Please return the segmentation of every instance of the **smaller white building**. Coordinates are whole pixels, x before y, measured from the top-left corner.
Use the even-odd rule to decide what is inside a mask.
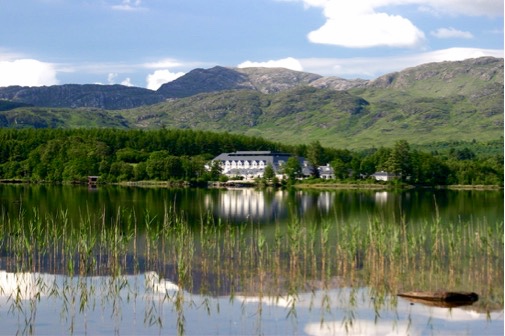
[[[322,179],[334,179],[335,177],[334,171],[330,164],[326,164],[328,165],[318,167],[319,177]]]
[[[399,178],[398,176],[392,173],[387,172],[383,171],[379,171],[381,172],[377,172],[371,175],[376,181],[391,181],[395,180]]]

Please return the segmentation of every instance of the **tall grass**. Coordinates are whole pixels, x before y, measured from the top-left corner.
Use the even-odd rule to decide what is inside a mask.
[[[485,311],[503,308],[503,289],[504,233],[503,222],[488,223],[485,219],[443,223],[438,217],[415,226],[404,219],[397,223],[388,222],[379,217],[374,217],[365,222],[334,219],[315,224],[296,218],[285,225],[278,222],[260,225],[251,221],[238,225],[215,220],[210,213],[202,217],[199,225],[193,225],[172,207],[166,206],[163,215],[137,214],[132,210],[120,208],[114,213],[92,214],[87,210],[77,222],[71,222],[65,210],[52,214],[44,213],[39,209],[21,209],[17,215],[0,214],[0,250],[6,271],[18,274],[63,274],[69,277],[63,286],[34,286],[38,291],[29,296],[31,306],[27,308],[23,303],[25,293],[19,291],[8,299],[11,311],[23,313],[27,330],[32,330],[38,301],[42,294],[63,298],[62,316],[68,321],[69,331],[73,333],[75,316],[96,308],[96,304],[113,306],[113,319],[120,325],[124,291],[129,304],[138,304],[138,284],[128,282],[126,275],[155,271],[159,280],[170,279],[180,289],[174,293],[169,291],[158,301],[149,301],[146,305],[144,323],[163,328],[163,304],[169,302],[177,312],[177,334],[185,334],[185,310],[192,307],[187,292],[209,297],[228,295],[231,301],[238,295],[259,298],[257,313],[260,331],[264,300],[284,301],[288,303],[287,316],[296,323],[299,293],[347,287],[355,289],[366,287],[371,292],[377,314],[395,304],[395,293],[409,290],[469,290],[481,294],[475,308]],[[326,294],[320,302],[313,302],[331,313],[332,299]],[[354,313],[352,308],[355,298],[352,294],[345,323],[352,323]],[[99,289],[89,277],[107,275]],[[205,308],[208,314],[219,311],[219,307],[214,307],[205,299]]]

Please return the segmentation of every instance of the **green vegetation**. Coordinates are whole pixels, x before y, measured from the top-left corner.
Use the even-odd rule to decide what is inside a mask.
[[[286,70],[258,68],[238,71],[222,67],[195,70],[173,82],[165,84],[163,89],[156,93],[150,90],[120,86],[78,85],[55,86],[49,88],[4,88],[0,94],[6,99],[24,99],[27,104],[0,99],[0,127],[17,128],[62,128],[189,129],[224,132],[261,137],[288,145],[302,145],[317,140],[327,147],[359,150],[381,146],[390,147],[399,141],[407,139],[412,146],[458,141],[469,142],[475,140],[481,143],[498,140],[503,134],[503,59],[484,57],[457,62],[446,62],[426,64],[383,76],[371,81],[348,81]],[[15,93],[23,89],[23,95]]]
[[[275,94],[267,94],[245,90],[208,93],[128,110],[111,111],[85,108],[76,109],[31,107],[22,107],[0,112],[0,126],[14,128],[83,128],[158,129],[162,128],[193,129],[234,133],[261,137],[291,145],[298,145],[317,140],[327,147],[362,149],[374,146],[391,146],[397,141],[408,138],[413,145],[427,145],[432,143],[457,140],[469,142],[475,139],[481,142],[496,140],[503,135],[503,91],[492,90],[488,95],[476,94],[470,98],[453,92],[454,96],[429,96],[429,92],[421,91],[414,87],[402,91],[384,88],[355,89],[348,91],[300,87]]]
[[[446,84],[440,82],[426,81],[435,85],[429,90],[422,90],[413,84],[399,90],[388,88],[372,88],[341,91],[308,87],[300,87],[274,94],[264,94],[254,91],[230,91],[202,94],[186,98],[119,112],[132,127],[155,128],[161,127],[188,128],[234,132],[249,135],[258,135],[272,140],[295,145],[317,140],[329,147],[364,149],[373,146],[391,146],[397,141],[408,138],[413,144],[424,144],[457,139],[465,141],[489,141],[498,139],[503,133],[503,86],[481,88],[488,94],[475,93],[470,98],[455,90],[447,91],[448,96],[443,95],[435,89]]]
[[[161,130],[153,131],[102,129],[84,129],[64,130],[58,129],[22,130],[0,129],[0,180],[18,179],[37,182],[85,182],[88,176],[100,176],[101,182],[142,181],[182,181],[199,182],[220,180],[221,170],[215,165],[208,172],[204,166],[219,153],[241,150],[270,150],[287,152],[307,158],[315,166],[330,164],[334,170],[337,181],[360,181],[377,171],[386,171],[397,174],[402,182],[415,185],[449,185],[453,184],[476,185],[503,185],[503,153],[496,154],[494,150],[504,145],[497,142],[487,143],[459,143],[454,147],[447,145],[432,148],[439,148],[428,153],[411,147],[406,140],[399,141],[391,148],[373,148],[361,151],[355,151],[327,148],[316,141],[308,145],[288,146],[267,141],[261,138],[229,134],[187,130]],[[286,169],[292,183],[300,174],[300,166],[289,164]],[[487,147],[491,149],[482,154],[474,150]]]
[[[167,206],[163,215],[137,214],[121,207],[114,213],[84,213],[78,222],[70,221],[65,211],[43,214],[41,209],[21,209],[15,215],[1,214],[0,229],[0,243],[7,272],[38,274],[27,295],[22,286],[7,301],[9,313],[21,315],[20,327],[34,332],[39,301],[49,297],[52,303],[62,301],[61,318],[69,333],[73,333],[77,317],[111,304],[114,318],[120,326],[122,293],[126,291],[129,302],[137,303],[140,317],[144,309],[144,325],[164,328],[164,314],[157,309],[157,303],[140,293],[137,281],[128,281],[127,274],[155,273],[163,278],[166,273],[176,286],[175,292],[163,289],[162,278],[151,279],[153,288],[161,287],[160,301],[171,305],[176,313],[178,334],[185,334],[185,309],[202,309],[201,305],[187,305],[185,296],[188,292],[208,298],[226,293],[232,302],[238,295],[260,297],[256,319],[262,320],[262,300],[288,300],[287,317],[296,320],[299,294],[306,292],[327,291],[334,288],[369,289],[377,319],[383,309],[390,309],[397,304],[395,296],[398,292],[419,289],[473,290],[480,295],[480,300],[472,306],[481,313],[503,309],[503,222],[489,223],[485,219],[475,218],[468,222],[443,222],[436,217],[419,225],[412,225],[403,219],[397,222],[387,222],[378,218],[371,218],[366,222],[342,222],[336,218],[325,221],[318,225],[295,218],[284,227],[276,223],[274,228],[248,223],[233,225],[206,217],[191,225],[175,210]],[[331,309],[342,300],[348,300],[341,291],[341,297],[323,298],[321,302],[314,296],[314,306],[326,305],[321,322],[326,318],[335,319]],[[56,281],[46,282],[43,276],[49,271],[69,277],[60,286]],[[219,314],[219,308],[211,307],[207,298],[202,305],[210,313]],[[354,304],[352,296],[346,306],[352,314]],[[109,276],[106,280],[96,281],[96,276]],[[352,315],[341,323],[353,323]]]

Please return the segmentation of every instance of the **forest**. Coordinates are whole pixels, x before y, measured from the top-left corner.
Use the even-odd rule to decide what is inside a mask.
[[[435,147],[428,151],[418,149],[401,139],[391,148],[381,147],[354,151],[324,147],[317,141],[304,145],[286,145],[268,141],[263,138],[205,131],[173,129],[148,130],[88,129],[0,129],[0,180],[5,181],[19,180],[23,181],[55,183],[66,182],[78,183],[85,182],[90,175],[99,176],[101,182],[144,181],[148,180],[202,182],[219,180],[219,172],[205,170],[205,164],[220,153],[242,150],[262,150],[281,151],[304,157],[315,166],[329,164],[333,167],[337,181],[350,182],[366,179],[376,171],[388,171],[400,176],[403,183],[423,186],[446,185],[503,185],[503,153],[481,151],[477,149],[503,145],[503,138],[493,143],[456,143]]]

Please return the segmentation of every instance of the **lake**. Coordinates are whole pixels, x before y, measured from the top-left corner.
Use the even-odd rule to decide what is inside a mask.
[[[0,185],[0,314],[1,334],[256,334],[349,335],[503,334],[503,190],[414,190],[392,191],[362,190],[300,191],[240,189],[179,189],[101,186],[95,189],[80,186]],[[448,307],[446,303],[413,301],[398,297],[398,292],[413,291],[468,291],[480,294],[476,303]]]

